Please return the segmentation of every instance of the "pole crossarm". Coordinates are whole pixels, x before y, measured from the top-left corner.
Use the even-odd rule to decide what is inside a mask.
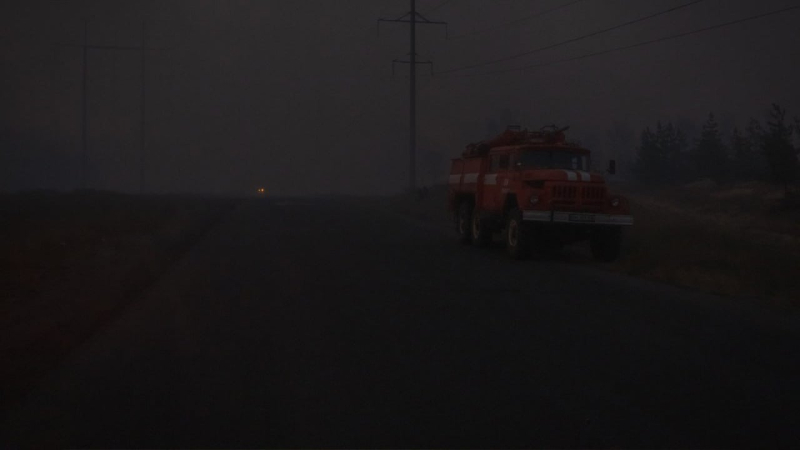
[[[428,21],[427,19],[423,21],[417,21],[414,23],[419,24],[428,24],[443,25],[447,25],[448,23],[447,22],[437,21]],[[410,23],[411,21],[412,20],[406,19],[407,20],[395,19],[378,19],[378,22],[391,22]]]
[[[421,20],[413,20],[414,24],[444,25],[446,38],[450,37],[449,36],[449,32],[448,23],[443,21],[431,21],[426,18],[417,12],[414,17]],[[407,14],[397,19],[378,19],[377,30],[378,36],[380,36],[380,23],[383,22],[406,23],[412,23],[411,18],[405,19],[412,15],[408,12]]]
[[[409,60],[402,60],[396,59],[392,61],[392,74],[394,77],[395,71],[395,64],[418,64],[416,65],[426,64],[430,66],[431,74],[432,77],[434,75],[433,66],[433,62],[431,61],[415,61],[413,62]]]
[[[416,17],[422,20],[417,22],[417,23],[424,24],[442,24],[447,25],[447,22],[441,21],[431,21],[422,15],[421,13],[417,12]]]
[[[84,48],[96,50],[134,50],[138,51],[142,50],[149,51],[155,51],[166,50],[162,48],[148,47],[145,48],[130,46],[122,46],[100,45],[92,45],[70,44],[57,44],[63,47]]]

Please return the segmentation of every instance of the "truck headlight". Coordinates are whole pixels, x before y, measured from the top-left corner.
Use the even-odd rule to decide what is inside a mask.
[[[529,200],[531,204],[535,205],[536,204],[539,202],[539,196],[537,195],[532,195]]]
[[[619,206],[620,202],[619,198],[613,198],[611,201],[611,205],[612,207],[616,207]]]

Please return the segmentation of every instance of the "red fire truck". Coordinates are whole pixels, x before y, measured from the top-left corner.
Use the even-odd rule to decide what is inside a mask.
[[[502,233],[509,253],[514,259],[522,259],[535,250],[554,251],[569,243],[588,239],[594,259],[610,262],[619,256],[623,227],[633,224],[627,198],[609,193],[603,174],[590,171],[590,151],[566,140],[565,132],[568,128],[549,126],[538,131],[510,128],[493,139],[468,145],[461,158],[453,159],[449,178],[448,201],[461,241],[483,247],[490,243],[495,233]],[[609,163],[608,173],[615,173],[615,164],[613,160]]]

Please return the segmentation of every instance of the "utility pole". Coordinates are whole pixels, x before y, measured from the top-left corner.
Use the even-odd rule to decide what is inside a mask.
[[[88,43],[88,19],[84,19],[84,39],[82,51],[82,162],[81,185],[81,189],[86,189],[88,186],[88,141],[87,98],[87,91]]]
[[[146,142],[145,111],[146,113],[146,58],[145,54],[146,44],[146,21],[143,20],[142,24],[141,41],[141,66],[140,95],[141,99],[140,104],[140,162],[139,185],[140,194],[144,194],[145,184],[145,164]]]
[[[396,22],[409,23],[410,33],[410,52],[408,61],[398,60],[393,60],[393,73],[395,63],[405,63],[410,65],[409,100],[409,191],[413,192],[416,188],[416,64],[430,64],[432,72],[432,62],[428,61],[418,62],[416,50],[416,24],[430,24],[443,25],[447,26],[447,22],[434,21],[430,21],[421,14],[416,11],[415,0],[410,0],[410,11],[406,14],[396,19],[378,19],[378,34],[380,22]]]
[[[88,189],[88,54],[89,50],[141,51],[141,90],[140,95],[141,103],[140,120],[141,124],[140,137],[140,169],[139,178],[140,192],[144,191],[145,133],[145,104],[146,96],[145,73],[146,50],[154,50],[145,46],[146,41],[146,24],[143,20],[142,28],[141,47],[100,45],[90,45],[88,38],[88,20],[84,18],[84,37],[82,45],[63,45],[67,47],[82,47],[82,53],[82,160],[81,189]]]
[[[409,143],[409,189],[412,193],[416,187],[416,15],[415,0],[410,0],[410,65],[410,83],[409,81],[410,91],[409,126],[410,130]]]

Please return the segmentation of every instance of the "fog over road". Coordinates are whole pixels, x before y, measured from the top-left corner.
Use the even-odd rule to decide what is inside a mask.
[[[513,262],[498,248],[481,250],[457,244],[453,231],[376,211],[351,200],[247,200],[116,320],[70,356],[3,424],[1,441],[21,444],[48,443],[64,447],[247,447],[418,447],[767,446],[798,441],[800,329],[797,315],[780,315],[738,302],[612,274],[584,265],[552,261]]]

